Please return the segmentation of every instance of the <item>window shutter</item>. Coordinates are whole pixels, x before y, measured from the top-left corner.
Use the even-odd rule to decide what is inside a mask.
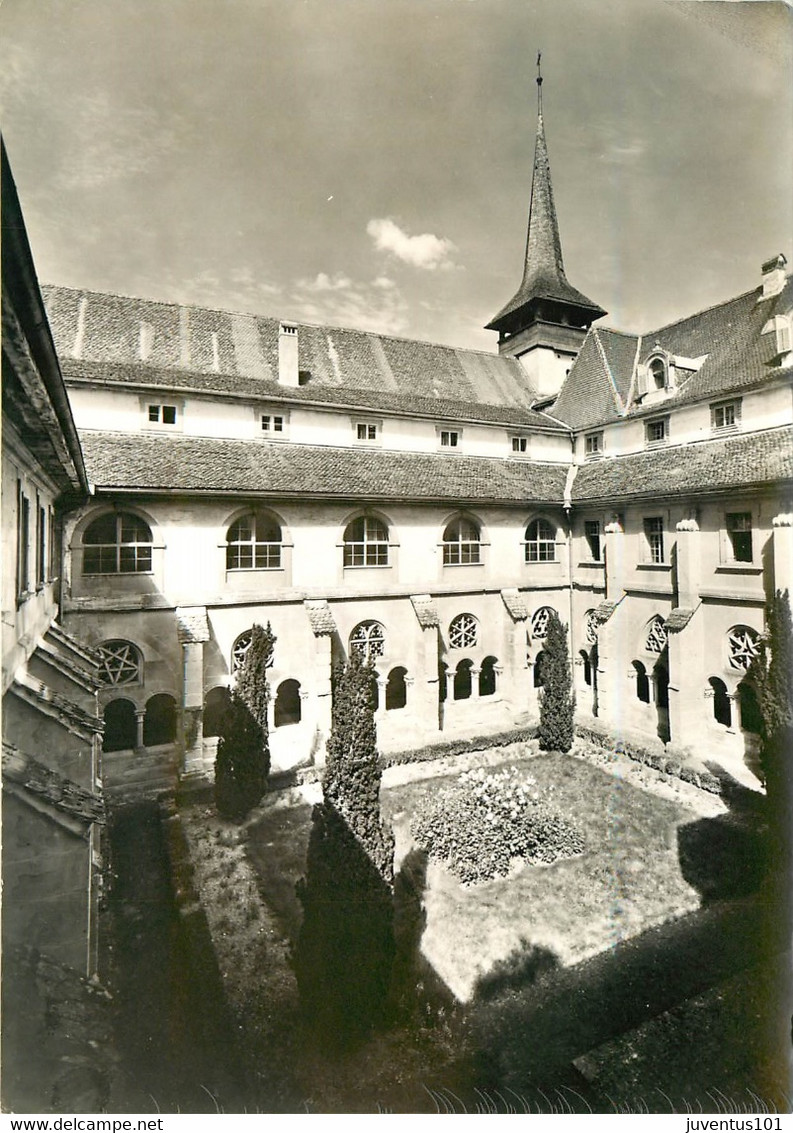
[[[646,366],[640,365],[637,370],[636,394],[637,398],[645,396],[649,391],[649,373]]]

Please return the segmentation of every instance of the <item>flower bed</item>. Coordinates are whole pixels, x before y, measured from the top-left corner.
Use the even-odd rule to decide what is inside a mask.
[[[585,848],[583,839],[576,829],[554,812],[540,793],[535,779],[514,767],[507,767],[491,773],[478,769],[463,773],[458,780],[424,802],[411,821],[411,832],[419,845],[431,858],[442,862],[466,885],[508,875],[513,859],[519,858],[532,863],[547,863],[581,854]]]

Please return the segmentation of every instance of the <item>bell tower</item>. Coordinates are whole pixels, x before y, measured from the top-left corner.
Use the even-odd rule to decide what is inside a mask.
[[[540,398],[552,397],[557,394],[592,322],[607,313],[571,285],[565,275],[543,120],[541,57],[537,56],[537,78],[538,104],[536,141],[523,278],[518,291],[486,327],[499,333],[499,353],[518,358],[529,376],[532,387]]]

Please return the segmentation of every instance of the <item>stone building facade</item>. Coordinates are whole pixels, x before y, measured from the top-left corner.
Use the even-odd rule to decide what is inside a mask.
[[[64,533],[64,624],[103,653],[106,783],[119,790],[169,784],[177,774],[211,767],[218,716],[253,623],[270,621],[276,635],[271,730],[274,766],[285,768],[321,758],[329,727],[332,666],[356,650],[377,667],[378,740],[385,751],[515,727],[536,717],[548,609],[569,625],[580,716],[689,747],[741,768],[751,765],[759,728],[756,697],[747,674],[771,592],[791,585],[791,314],[793,291],[782,255],[766,263],[756,286],[739,297],[644,335],[601,327],[604,310],[569,284],[564,271],[543,122],[539,114],[524,274],[518,291],[489,325],[499,335],[497,355],[361,332],[53,287],[44,294],[93,490],[90,499],[72,511]]]

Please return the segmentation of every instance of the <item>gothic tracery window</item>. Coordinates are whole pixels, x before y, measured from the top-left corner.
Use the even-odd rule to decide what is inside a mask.
[[[749,627],[743,626],[736,626],[728,632],[729,664],[731,668],[744,671],[749,669],[754,659],[758,656],[759,648],[759,639],[757,633]]]
[[[533,638],[538,639],[544,639],[547,634],[548,624],[551,616],[555,611],[550,607],[545,606],[537,610],[532,617],[531,622],[531,633]]]
[[[450,624],[449,633],[449,640],[451,648],[471,648],[477,644],[478,634],[478,622],[471,614],[463,613],[454,618]]]
[[[232,673],[236,674],[242,666],[245,656],[251,644],[252,638],[252,630],[247,630],[237,638],[232,649]]]
[[[104,685],[117,686],[137,683],[140,679],[140,657],[137,649],[132,643],[122,640],[111,640],[102,644],[99,649],[102,658],[99,675]]]
[[[597,635],[599,623],[594,609],[589,609],[585,615],[585,639],[590,644],[595,644],[597,641]]]
[[[385,634],[384,627],[378,622],[371,620],[360,623],[352,632],[349,639],[349,653],[356,655],[366,664],[373,664],[375,659],[383,656],[385,649]]]
[[[657,654],[662,653],[667,643],[667,631],[663,619],[657,616],[653,618],[648,627],[645,642],[645,649],[649,652]]]

